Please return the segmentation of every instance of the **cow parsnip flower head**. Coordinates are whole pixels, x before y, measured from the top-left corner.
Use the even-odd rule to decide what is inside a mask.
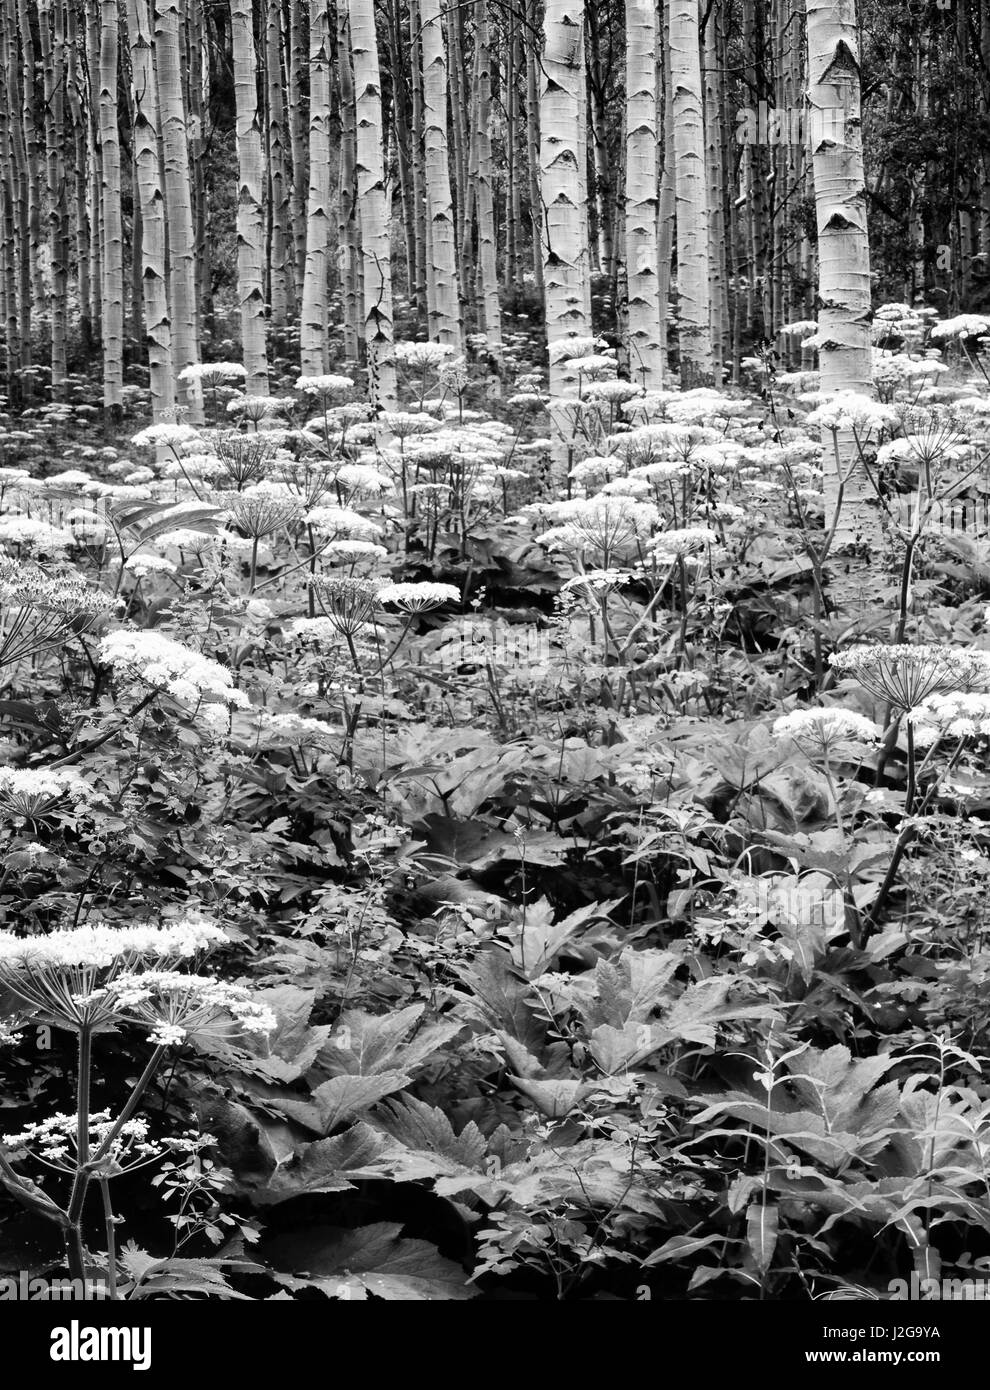
[[[440,423],[435,417],[423,412],[383,411],[380,417],[383,426],[398,439],[430,433],[440,428]]]
[[[667,530],[655,537],[650,546],[650,553],[661,563],[673,564],[681,557],[694,554],[709,548],[718,542],[718,535],[709,527],[688,527]]]
[[[863,434],[894,428],[899,424],[899,417],[896,411],[862,394],[850,391],[840,391],[829,397],[807,416],[808,423],[833,431],[854,431]]]
[[[45,558],[60,557],[77,542],[70,529],[54,525],[42,518],[15,512],[0,515],[0,545],[19,552]]]
[[[772,732],[778,740],[792,742],[808,755],[827,755],[840,744],[857,742],[872,743],[880,736],[880,730],[874,722],[856,712],[834,707],[794,711],[775,720]]]
[[[324,374],[310,377],[302,376],[296,381],[296,389],[304,394],[328,399],[353,388],[354,382],[352,378],[339,374]]]
[[[398,583],[382,585],[377,592],[378,603],[393,605],[408,614],[422,613],[448,602],[460,603],[461,591],[451,584],[423,582],[421,583]]]
[[[117,1121],[111,1119],[109,1109],[89,1114],[89,1154],[102,1153],[106,1141],[114,1136],[100,1161],[100,1170],[109,1175],[115,1175],[143,1165],[150,1160],[158,1157],[163,1150],[148,1141],[149,1123],[143,1118],[133,1118],[118,1126]],[[79,1120],[77,1114],[57,1113],[43,1121],[27,1125],[21,1132],[1,1136],[3,1143],[11,1149],[31,1148],[41,1161],[59,1171],[72,1174],[76,1167]]]
[[[440,367],[456,354],[452,346],[435,342],[417,342],[399,341],[394,344],[393,354],[396,362],[413,369],[424,370]]]
[[[907,714],[914,723],[916,741],[923,743],[933,742],[936,737],[973,738],[990,736],[990,693],[977,691],[953,691],[933,695]]]
[[[99,652],[100,660],[111,667],[117,677],[143,682],[183,702],[196,703],[208,696],[230,705],[244,707],[248,704],[247,695],[234,688],[234,674],[221,664],[155,631],[122,628],[108,634],[100,641]]]
[[[113,1000],[93,993],[107,985],[120,972],[132,971],[140,962],[154,969],[214,948],[227,939],[220,927],[199,914],[188,914],[182,918],[158,925],[142,924],[121,927],[98,922],[26,938],[0,931],[0,981],[34,1014],[67,1029],[95,1028],[113,1023],[117,1017]]]
[[[933,341],[956,340],[990,334],[990,318],[980,315],[962,314],[935,324],[931,327],[930,336]]]
[[[220,460],[225,480],[231,481],[238,488],[265,478],[273,468],[278,449],[277,441],[270,435],[263,433],[244,434],[238,431],[219,431],[213,438],[212,442],[216,457]]]
[[[262,492],[234,493],[226,498],[224,510],[228,519],[254,540],[277,533],[302,517],[302,506],[298,498],[287,498]]]
[[[353,637],[362,631],[368,623],[372,621],[378,607],[378,585],[370,581],[360,579],[317,576],[310,581],[310,587],[334,632],[340,635]],[[311,638],[317,635],[310,629],[303,629],[301,620],[294,626],[297,634]]]
[[[25,768],[0,766],[0,818],[6,813],[33,821],[42,820],[60,805],[69,802],[77,806],[89,802],[93,794],[93,787],[69,768]]]
[[[74,630],[84,631],[115,612],[119,601],[116,597],[94,588],[76,575],[49,575],[36,567],[0,557],[0,666],[12,663],[65,639]]]
[[[339,506],[329,505],[312,507],[305,513],[304,521],[320,536],[335,540],[347,539],[352,540],[377,541],[382,532],[381,526],[372,519],[353,509]]]
[[[191,364],[178,372],[178,380],[191,383],[196,382],[209,386],[213,386],[223,382],[247,379],[247,371],[243,364],[233,362],[224,361],[211,363]]]
[[[176,450],[179,446],[190,445],[202,446],[203,440],[199,430],[187,424],[177,423],[160,423],[146,428],[133,436],[131,442],[138,447],[171,447]]]
[[[248,989],[205,976],[165,970],[144,970],[118,974],[111,983],[93,993],[83,1004],[105,1002],[121,1021],[150,1026],[149,1040],[159,1046],[179,1045],[194,1035],[242,1033],[264,1035],[274,1030],[277,1021],[272,1011],[254,997]]]
[[[841,674],[852,676],[866,689],[901,712],[909,711],[932,695],[953,690],[981,690],[990,686],[990,652],[929,645],[864,644],[833,653],[828,661]]]

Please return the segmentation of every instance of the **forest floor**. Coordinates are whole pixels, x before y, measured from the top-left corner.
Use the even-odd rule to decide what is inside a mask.
[[[980,522],[990,490],[990,393],[972,323],[938,340],[907,310],[880,312],[893,347],[877,347],[877,400],[821,401],[813,374],[784,371],[771,354],[747,360],[744,389],[641,392],[595,340],[575,344],[571,439],[553,444],[531,334],[512,338],[502,379],[428,344],[399,344],[403,407],[376,420],[346,373],[301,380],[286,366],[268,402],[246,396],[237,363],[204,367],[205,425],[148,425],[146,391],[130,386],[123,420],[107,434],[91,381],[74,377],[65,403],[32,405],[0,431],[0,909],[16,935],[0,934],[6,1268],[108,1279],[118,1298],[167,1296],[428,1299],[891,1299],[902,1280],[968,1277],[988,1255],[990,903],[990,539]],[[875,486],[850,544],[836,523],[836,460],[853,460]],[[209,949],[213,976],[175,983],[174,962]],[[68,1192],[95,1151],[90,1204],[79,1214]],[[108,1251],[96,1186],[122,1221]],[[141,944],[140,930],[172,933],[168,949]],[[103,926],[132,936],[108,949]]]

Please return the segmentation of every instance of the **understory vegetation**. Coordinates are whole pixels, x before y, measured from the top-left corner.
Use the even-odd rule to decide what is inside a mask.
[[[884,305],[873,322],[874,394],[828,393],[766,348],[742,363],[743,388],[649,391],[617,374],[615,352],[598,338],[568,339],[564,435],[551,436],[541,347],[523,321],[508,325],[504,385],[495,389],[485,359],[405,336],[397,301],[398,410],[373,412],[358,372],[303,376],[283,357],[264,398],[247,392],[244,367],[215,353],[191,372],[202,387],[206,424],[149,423],[146,391],[125,386],[121,427],[94,429],[96,378],[72,376],[62,400],[4,418],[0,432],[0,958],[3,1268],[102,1280],[117,1299],[885,1299],[891,1279],[963,1272],[988,1255],[990,905],[990,671],[986,337],[990,321]]]

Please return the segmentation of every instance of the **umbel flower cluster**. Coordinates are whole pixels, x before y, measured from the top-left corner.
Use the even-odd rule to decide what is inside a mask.
[[[830,662],[840,674],[851,676],[870,693],[889,702],[894,709],[902,713],[910,711],[935,694],[951,691],[985,690],[990,688],[990,652],[929,645],[872,644],[855,646],[831,655]]]
[[[244,693],[234,688],[234,674],[221,664],[155,631],[120,629],[106,635],[100,643],[99,654],[102,661],[112,667],[118,677],[143,682],[184,702],[195,703],[207,697],[238,707],[245,707],[248,701]]]
[[[111,1146],[106,1157],[116,1171],[124,1172],[159,1156],[160,1148],[148,1142],[149,1124],[145,1119],[135,1118],[120,1123],[111,1119],[109,1109],[88,1116],[89,1148],[91,1152],[99,1150],[109,1138]],[[57,1113],[43,1121],[28,1125],[20,1132],[1,1135],[3,1144],[13,1150],[33,1148],[40,1159],[50,1166],[69,1174],[74,1173],[78,1152],[78,1115]]]
[[[0,666],[11,664],[64,640],[73,629],[85,630],[115,612],[119,601],[114,596],[98,590],[75,575],[49,575],[40,569],[0,556]]]
[[[42,819],[62,802],[71,802],[76,806],[87,803],[92,797],[93,789],[87,781],[68,768],[21,768],[0,766],[0,817],[5,813],[33,820]]]
[[[18,999],[30,1015],[73,1031],[105,1029],[120,1023],[148,1025],[150,1040],[160,1047],[176,1046],[192,1035],[213,1031],[267,1034],[276,1026],[275,1016],[244,988],[201,975],[180,973],[173,966],[226,942],[225,932],[202,915],[191,914],[175,921],[156,925],[113,926],[102,922],[25,938],[0,932],[0,982]]]

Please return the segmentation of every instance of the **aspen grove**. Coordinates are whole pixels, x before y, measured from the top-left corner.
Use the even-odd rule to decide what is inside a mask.
[[[799,1305],[823,1326],[841,1301],[986,1300],[990,1200],[990,0],[0,0],[0,1298],[99,1296],[114,1302],[605,1301]],[[75,1322],[58,1346],[90,1345]]]

